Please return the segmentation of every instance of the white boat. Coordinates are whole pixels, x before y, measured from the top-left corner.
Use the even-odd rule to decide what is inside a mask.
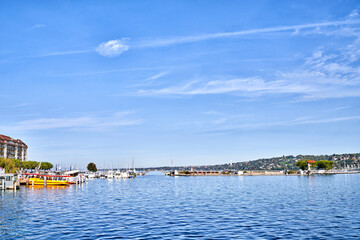
[[[114,177],[116,179],[123,179],[135,177],[127,171],[126,172],[122,172],[118,170],[118,171],[115,172]]]
[[[86,182],[86,178],[84,174],[80,174],[80,171],[78,170],[74,170],[70,171],[67,171],[62,174],[62,175],[69,176],[66,178],[68,182],[73,184],[77,183],[81,183]],[[48,174],[51,175],[53,174]]]
[[[121,177],[121,173],[118,169],[114,174],[114,178],[116,179],[120,179]]]
[[[114,178],[114,172],[112,171],[108,171],[106,174],[106,178],[110,179]]]
[[[128,172],[122,172],[121,174],[121,178],[129,178],[130,176]]]
[[[92,173],[88,175],[88,179],[94,179],[95,178],[95,174]]]

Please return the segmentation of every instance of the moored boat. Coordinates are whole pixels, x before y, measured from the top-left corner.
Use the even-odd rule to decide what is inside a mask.
[[[60,175],[44,175],[33,173],[24,173],[25,176],[27,176],[27,181],[29,184],[38,185],[51,185],[56,186],[67,185],[70,183],[65,179],[69,177],[70,176]]]
[[[106,178],[110,179],[114,178],[114,172],[112,171],[108,171],[106,175]]]
[[[82,174],[81,174],[79,170],[74,170],[70,171],[67,171],[62,174],[67,176],[66,179],[70,184],[74,184],[86,182],[86,177]]]

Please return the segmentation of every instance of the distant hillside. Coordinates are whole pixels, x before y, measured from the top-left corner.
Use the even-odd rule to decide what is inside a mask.
[[[322,155],[307,155],[287,156],[268,158],[242,162],[237,162],[232,164],[232,166],[229,164],[224,164],[204,166],[191,166],[197,170],[222,170],[226,169],[237,170],[295,170],[299,169],[296,165],[297,161],[306,159],[317,160],[329,160],[334,161],[334,169],[343,169],[345,161],[347,169],[360,169],[360,153],[353,153],[349,154],[344,154]],[[163,167],[155,169],[164,170],[171,170],[171,167]],[[174,167],[174,169],[179,169],[182,167]]]

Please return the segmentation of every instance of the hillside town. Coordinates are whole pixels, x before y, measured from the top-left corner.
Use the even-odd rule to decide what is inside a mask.
[[[277,171],[286,170],[297,170],[300,168],[295,164],[299,161],[309,159],[317,161],[322,160],[328,160],[334,162],[333,170],[360,170],[360,153],[351,153],[349,154],[344,154],[322,155],[300,155],[294,156],[292,155],[279,157],[267,158],[260,159],[240,162],[221,164],[213,165],[208,165],[190,166],[198,170],[221,170],[223,169],[236,171],[245,170],[259,170],[266,171],[264,170],[272,171],[279,170]],[[169,167],[161,167],[156,169],[170,170],[174,167],[167,166]],[[190,168],[188,166],[183,168]]]

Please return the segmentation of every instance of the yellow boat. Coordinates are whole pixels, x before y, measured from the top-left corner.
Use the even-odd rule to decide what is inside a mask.
[[[44,175],[28,173],[27,175],[29,176],[28,180],[29,184],[39,185],[44,185],[45,179],[46,176],[46,185],[56,186],[60,186],[67,185],[69,184],[67,180],[65,178],[69,176],[55,175]]]

